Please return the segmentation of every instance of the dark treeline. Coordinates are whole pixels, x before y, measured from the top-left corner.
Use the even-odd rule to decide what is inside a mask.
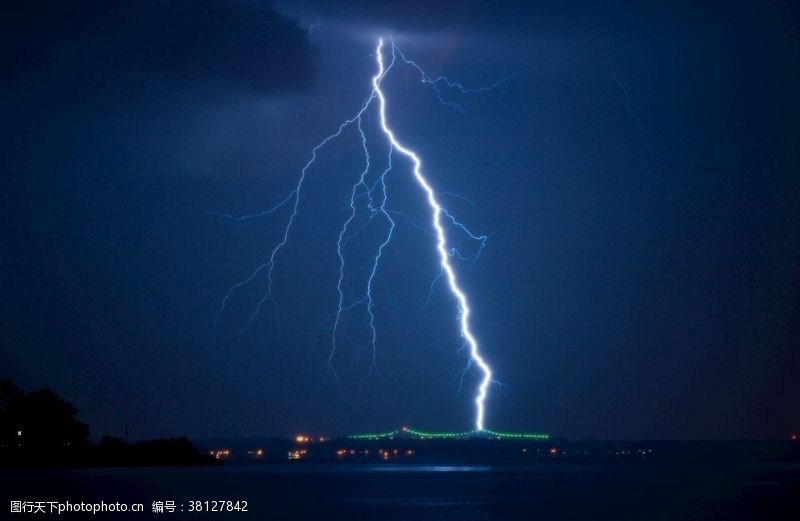
[[[76,418],[77,410],[72,404],[62,399],[50,388],[25,393],[10,381],[0,379],[0,465],[54,465],[83,466],[182,465],[215,464],[217,460],[201,453],[185,438],[159,439],[130,443],[118,438],[103,436],[99,443],[92,443],[89,438],[89,426]]]

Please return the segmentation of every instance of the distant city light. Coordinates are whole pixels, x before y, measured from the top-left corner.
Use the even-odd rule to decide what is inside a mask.
[[[263,449],[260,448],[248,451],[248,455],[249,455],[253,458],[254,458],[258,459],[263,457],[264,453]]]
[[[209,451],[209,455],[213,456],[214,458],[219,460],[222,459],[227,458],[231,455],[231,451],[228,449],[217,449]]]
[[[293,450],[288,452],[288,459],[291,460],[299,460],[303,458],[307,455],[307,450],[305,449],[301,449],[297,450]]]

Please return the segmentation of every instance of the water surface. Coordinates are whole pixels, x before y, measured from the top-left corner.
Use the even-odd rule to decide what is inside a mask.
[[[97,514],[96,519],[229,519],[234,520],[313,519],[464,520],[503,519],[688,520],[800,519],[800,463],[672,464],[642,462],[617,464],[584,465],[555,462],[516,467],[390,464],[283,464],[202,468],[113,468],[70,470],[0,470],[4,513],[9,512],[9,500],[110,502],[143,503],[147,513]],[[187,511],[191,501],[248,501],[248,512],[199,513]],[[153,501],[176,501],[176,513],[151,514]],[[73,518],[92,517],[85,514]]]

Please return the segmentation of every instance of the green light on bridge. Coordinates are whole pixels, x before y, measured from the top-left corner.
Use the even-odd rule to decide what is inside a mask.
[[[403,429],[380,433],[367,433],[348,435],[347,438],[357,440],[376,440],[393,437],[402,433],[407,434],[420,439],[460,439],[483,435],[487,435],[500,439],[517,439],[540,440],[546,440],[550,439],[549,434],[539,433],[509,432],[495,431],[486,429],[457,432],[435,432],[418,430],[410,427],[403,427]]]

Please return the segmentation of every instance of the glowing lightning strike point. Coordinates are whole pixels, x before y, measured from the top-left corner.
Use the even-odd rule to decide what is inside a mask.
[[[432,211],[432,220],[437,239],[437,250],[439,254],[441,267],[447,278],[451,292],[457,300],[460,318],[461,335],[469,345],[471,361],[477,365],[483,374],[477,395],[475,399],[476,411],[475,428],[480,431],[484,431],[484,404],[492,378],[492,370],[480,354],[478,344],[469,327],[470,310],[467,297],[458,284],[455,272],[450,263],[450,255],[447,249],[447,242],[444,229],[441,222],[444,211],[436,198],[436,193],[421,172],[422,166],[421,160],[415,152],[400,143],[387,123],[386,112],[386,98],[380,86],[380,81],[385,73],[382,51],[384,43],[380,37],[376,50],[376,59],[378,67],[378,72],[372,79],[373,91],[379,100],[380,127],[390,142],[394,150],[409,158],[413,163],[413,173],[416,180],[427,195],[427,199]],[[392,44],[392,55],[394,59],[395,48]]]

